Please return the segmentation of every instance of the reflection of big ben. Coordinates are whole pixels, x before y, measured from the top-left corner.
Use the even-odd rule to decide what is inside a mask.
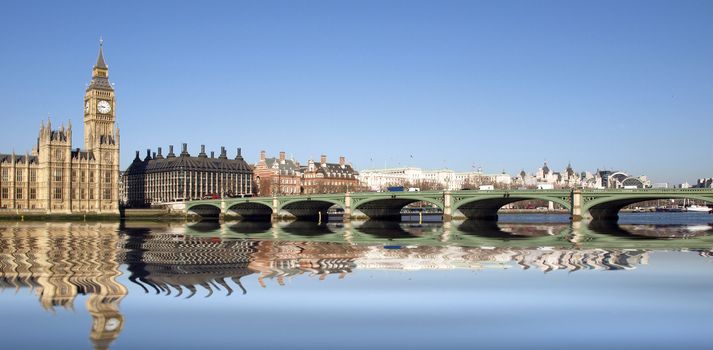
[[[86,306],[93,319],[90,337],[95,349],[108,349],[109,345],[116,339],[123,328],[124,319],[119,310],[120,301],[128,294],[127,288],[116,280],[119,275],[119,245],[120,236],[116,235],[117,224],[76,224],[72,223],[58,224],[21,223],[16,225],[12,230],[0,231],[0,275],[12,285],[34,289],[40,299],[40,303],[45,309],[53,310],[58,306],[69,309],[73,309],[73,303],[77,295],[84,294],[88,295]]]
[[[118,337],[123,328],[124,322],[123,316],[119,310],[119,301],[123,296],[116,298],[109,298],[92,293],[87,301],[87,308],[93,319],[90,337],[95,349],[108,349],[110,344]]]

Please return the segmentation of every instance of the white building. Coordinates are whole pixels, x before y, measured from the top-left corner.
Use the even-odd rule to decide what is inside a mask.
[[[505,173],[499,174],[485,174],[481,171],[465,172],[456,172],[450,169],[424,169],[412,167],[405,168],[369,169],[360,171],[359,180],[373,191],[384,191],[387,187],[394,186],[402,186],[422,188],[424,190],[440,190],[444,189],[453,190],[457,190],[476,187],[482,184],[498,184],[508,186],[512,183],[512,179],[510,175]]]

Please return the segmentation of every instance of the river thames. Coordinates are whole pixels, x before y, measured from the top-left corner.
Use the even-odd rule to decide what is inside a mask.
[[[217,222],[184,223],[138,222],[0,222],[0,333],[4,349],[84,348],[109,349],[278,348],[301,349],[361,349],[370,348],[451,349],[594,348],[713,349],[713,215],[686,213],[654,213],[646,214],[622,214],[619,224],[569,223],[565,215],[501,215],[499,223],[466,222],[424,223],[355,222],[348,224]]]

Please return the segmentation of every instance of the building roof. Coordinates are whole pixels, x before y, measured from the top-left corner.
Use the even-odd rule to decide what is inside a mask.
[[[208,157],[203,154],[198,156],[182,155],[177,157],[171,156],[165,158],[157,156],[155,158],[148,156],[141,161],[137,151],[137,156],[126,171],[127,174],[140,173],[144,173],[163,172],[179,170],[188,170],[212,172],[251,172],[253,168],[240,157],[237,159],[227,159],[227,157],[220,157],[214,158]]]
[[[38,157],[29,155],[15,155],[15,163],[25,163],[26,161],[32,164],[38,164]],[[0,154],[0,163],[5,163],[3,162],[11,163],[13,155],[11,154]]]
[[[113,91],[113,87],[106,76],[101,76],[95,75],[97,76],[93,76],[86,90],[96,89]],[[95,68],[105,69],[109,69],[105,62],[103,55],[103,49],[101,41],[100,42],[99,54]]]
[[[99,52],[96,65],[94,67],[108,69],[108,67],[105,62],[103,55],[103,40],[100,39],[100,43]]]
[[[265,164],[267,169],[278,170],[280,174],[285,175],[297,175],[301,169],[298,163],[293,160],[289,159],[285,159],[284,162],[279,160],[279,159],[274,157],[272,158],[265,158]]]
[[[344,164],[343,166],[338,163],[325,163],[323,167],[321,162],[314,162],[315,172],[318,173],[322,173],[326,177],[345,177],[350,175],[357,176],[359,173],[355,170],[354,170],[350,164]],[[305,172],[309,172],[309,166],[302,166],[301,171]]]
[[[73,151],[72,152],[72,157],[73,159],[82,160],[87,160],[92,161],[96,160],[96,159],[93,152],[91,151],[82,151],[78,149],[77,149]]]

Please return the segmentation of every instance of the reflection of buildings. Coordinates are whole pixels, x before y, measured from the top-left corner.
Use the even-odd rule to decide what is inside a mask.
[[[119,269],[120,263],[117,259],[119,237],[116,233],[119,224],[23,224],[7,227],[0,227],[0,288],[30,288],[38,295],[40,303],[46,310],[53,310],[58,307],[72,310],[74,301],[78,295],[88,295],[86,306],[93,319],[90,337],[96,349],[105,349],[117,338],[123,327],[123,317],[119,311],[119,303],[127,294],[127,288],[115,280],[120,274]]]
[[[555,248],[547,249],[528,248],[464,247],[455,245],[433,246],[385,246],[375,238],[370,244],[352,244],[310,241],[309,236],[300,236],[298,241],[231,239],[222,238],[217,235],[213,237],[185,235],[176,232],[166,233],[125,230],[128,236],[125,242],[125,261],[131,274],[129,279],[149,292],[170,294],[174,292],[180,295],[188,289],[187,297],[193,296],[201,286],[211,296],[215,291],[225,289],[229,295],[235,288],[228,283],[231,279],[243,293],[248,292],[240,279],[255,273],[259,284],[264,287],[267,279],[275,279],[279,285],[285,284],[285,277],[300,275],[317,276],[321,280],[332,274],[337,274],[341,278],[354,271],[371,269],[430,270],[449,269],[531,268],[546,272],[556,270],[576,271],[581,269],[596,270],[631,269],[648,262],[648,252],[641,250],[620,250]]]

